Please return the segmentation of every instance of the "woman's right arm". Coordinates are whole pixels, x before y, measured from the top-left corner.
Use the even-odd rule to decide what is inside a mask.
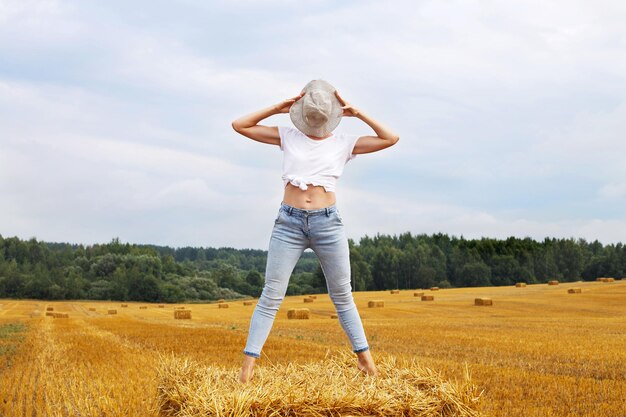
[[[304,95],[303,93],[300,95],[277,104],[247,115],[239,118],[232,122],[233,129],[239,133],[251,139],[264,143],[276,145],[280,145],[280,138],[277,126],[271,127],[257,124],[262,120],[273,115],[283,113],[288,113],[292,105]]]

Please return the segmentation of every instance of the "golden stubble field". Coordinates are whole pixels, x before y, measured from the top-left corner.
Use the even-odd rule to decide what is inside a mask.
[[[482,389],[481,411],[486,415],[508,417],[559,416],[622,417],[626,412],[626,280],[611,282],[585,282],[502,287],[425,290],[425,294],[435,296],[435,301],[422,301],[410,291],[354,293],[374,355],[383,352],[404,358],[413,358],[452,381],[461,379],[465,365],[469,367],[473,383]],[[230,367],[235,378],[254,305],[244,306],[242,301],[228,301],[229,308],[218,308],[218,304],[183,304],[192,311],[192,320],[174,320],[174,311],[179,305],[166,304],[162,309],[155,304],[128,302],[125,308],[118,302],[77,301],[53,302],[1,299],[0,304],[0,416],[150,416],[157,402],[157,372],[163,353],[169,353],[204,364]],[[319,295],[313,303],[304,303],[302,296],[287,298],[281,308],[259,364],[322,361],[327,353],[351,349],[336,319],[331,318],[334,309],[328,295]],[[287,309],[305,307],[312,311],[310,320],[287,320]],[[491,297],[494,306],[474,306],[474,297]],[[68,313],[68,319],[45,316],[50,306],[54,312]],[[370,300],[384,300],[385,308],[367,308]],[[580,286],[581,294],[568,294],[567,289]],[[109,309],[117,309],[117,315],[106,314]]]

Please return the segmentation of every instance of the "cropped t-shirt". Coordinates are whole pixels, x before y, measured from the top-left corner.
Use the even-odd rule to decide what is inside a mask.
[[[310,138],[296,128],[283,126],[279,126],[280,147],[283,152],[282,178],[285,187],[289,182],[303,190],[309,189],[307,184],[323,186],[326,192],[334,192],[336,183],[343,172],[345,164],[356,157],[352,152],[359,136],[347,134],[335,134],[325,139],[315,140]]]

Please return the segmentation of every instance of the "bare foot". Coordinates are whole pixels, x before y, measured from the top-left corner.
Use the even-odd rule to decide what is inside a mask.
[[[239,378],[240,383],[247,383],[253,377],[254,371],[254,367],[256,359],[253,357],[244,354],[244,359],[240,373]]]
[[[358,359],[357,368],[369,376],[376,376],[378,373],[376,366],[369,350],[357,353]]]

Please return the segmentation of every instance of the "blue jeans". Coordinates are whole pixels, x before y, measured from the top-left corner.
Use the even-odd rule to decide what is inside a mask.
[[[289,280],[295,266],[305,249],[310,248],[315,252],[320,262],[325,278],[330,297],[335,306],[340,324],[351,342],[353,351],[358,353],[369,349],[362,323],[351,293],[351,277],[348,241],[345,233],[342,219],[335,205],[320,209],[309,210],[296,208],[281,202],[270,240],[266,267],[264,287],[251,319],[247,342],[243,354],[258,358],[269,334],[277,312],[285,296]]]

